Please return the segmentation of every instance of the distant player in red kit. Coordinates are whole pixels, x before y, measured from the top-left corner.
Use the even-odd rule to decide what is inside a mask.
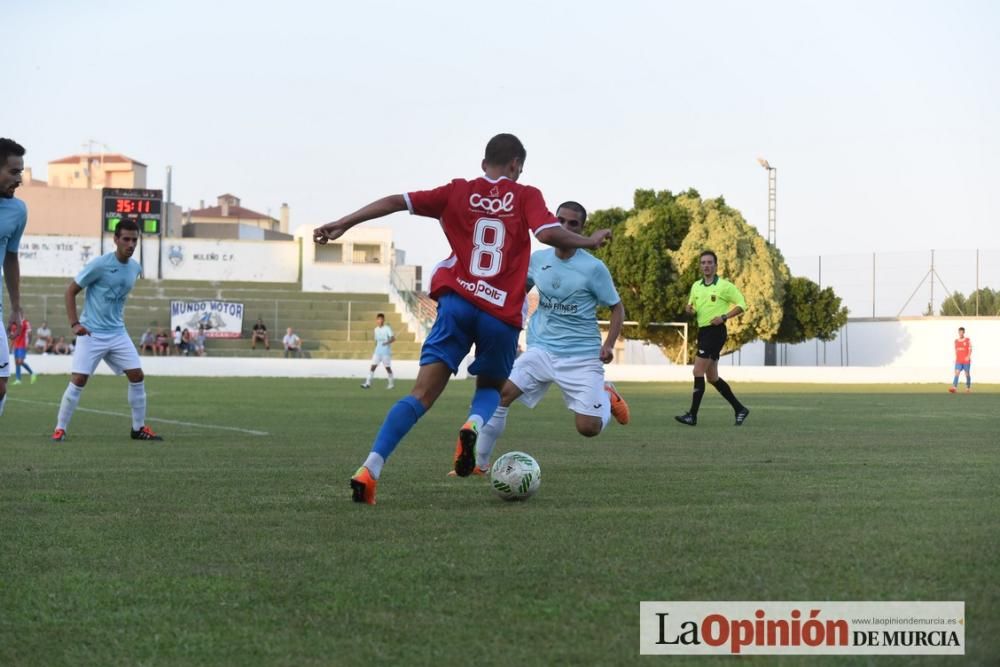
[[[375,491],[383,465],[396,446],[437,399],[474,344],[477,351],[468,372],[478,377],[469,417],[459,431],[460,454],[455,461],[455,474],[468,477],[475,465],[475,444],[479,431],[499,405],[500,391],[513,365],[518,337],[522,325],[531,233],[542,243],[565,248],[598,248],[610,237],[610,230],[601,230],[587,237],[563,229],[536,188],[518,184],[527,153],[519,139],[511,134],[498,134],[488,142],[482,164],[484,175],[471,180],[456,179],[436,189],[389,196],[378,200],[338,220],[314,229],[314,242],[321,244],[334,240],[359,223],[405,210],[417,215],[438,219],[453,254],[435,267],[431,277],[431,296],[438,301],[437,319],[421,350],[420,367],[413,391],[390,409],[377,435],[368,458],[351,480],[352,499],[375,505]]]
[[[955,352],[955,361],[953,383],[949,390],[950,393],[956,393],[961,372],[964,371],[966,379],[966,393],[971,393],[971,358],[972,348],[971,339],[966,337],[964,327],[958,328],[958,338],[954,340]]]

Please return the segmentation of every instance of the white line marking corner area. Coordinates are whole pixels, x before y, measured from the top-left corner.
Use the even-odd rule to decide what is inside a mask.
[[[149,417],[147,421],[169,424],[208,429],[231,431],[258,436],[269,436],[270,432],[227,426],[209,424],[205,424],[161,418]],[[121,417],[126,418],[131,418],[131,414],[100,410],[82,407],[77,407],[76,412],[87,412],[100,415]],[[31,400],[11,397],[8,395],[9,401],[60,408],[58,403]]]

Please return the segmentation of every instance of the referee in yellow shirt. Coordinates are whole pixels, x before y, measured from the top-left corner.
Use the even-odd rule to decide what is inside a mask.
[[[738,289],[730,282],[717,276],[717,256],[712,250],[706,250],[701,253],[699,264],[704,277],[692,286],[686,311],[690,315],[696,315],[698,327],[698,348],[693,370],[694,384],[691,407],[688,413],[674,417],[678,422],[691,426],[697,425],[697,415],[704,392],[706,378],[732,406],[735,412],[735,425],[741,426],[751,412],[734,395],[731,388],[718,374],[718,359],[727,338],[726,321],[743,313],[746,307],[745,299]]]

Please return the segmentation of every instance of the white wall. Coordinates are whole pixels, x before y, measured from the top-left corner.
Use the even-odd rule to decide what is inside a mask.
[[[180,239],[163,239],[162,278],[168,280],[174,279],[220,281],[275,282],[297,283],[299,272],[299,250],[298,241],[226,240],[184,238]],[[155,278],[157,274],[157,239],[144,241],[146,255],[145,272],[146,277]]]
[[[163,245],[162,270],[164,279],[187,280],[268,282],[297,282],[299,270],[298,264],[299,254],[298,241],[273,241],[223,240],[184,238],[166,238]],[[24,235],[22,239],[19,255],[22,276],[74,277],[87,262],[101,253],[101,237],[55,236]],[[158,273],[159,238],[143,237],[140,251],[135,258],[143,262],[145,278],[157,279]],[[104,253],[114,249],[112,235],[104,235]]]

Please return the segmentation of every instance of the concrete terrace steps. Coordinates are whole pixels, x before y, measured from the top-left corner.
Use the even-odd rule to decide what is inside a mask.
[[[304,357],[333,359],[369,359],[374,349],[373,332],[376,313],[384,313],[397,338],[392,354],[401,360],[419,358],[420,347],[386,295],[363,293],[302,293],[298,284],[182,281],[157,281],[140,279],[130,295],[124,313],[127,328],[136,343],[147,328],[167,329],[170,321],[170,300],[214,300],[239,302],[244,305],[243,337],[235,339],[206,339],[206,349],[209,356],[262,356],[264,352],[259,342],[257,351],[250,350],[250,331],[257,317],[263,318],[268,328],[271,350],[267,356],[283,356],[281,339],[289,325],[303,339]],[[47,319],[55,337],[70,334],[65,324],[64,294],[71,278],[51,278],[22,277],[22,306],[36,328]],[[78,306],[82,308],[83,300],[78,297]]]

